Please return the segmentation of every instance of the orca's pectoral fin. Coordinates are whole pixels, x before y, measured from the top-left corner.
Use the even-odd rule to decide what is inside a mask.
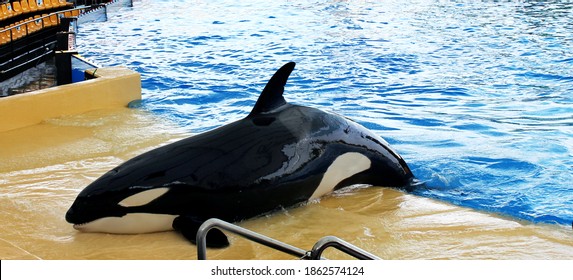
[[[173,224],[173,228],[178,231],[188,240],[194,244],[197,242],[196,238],[197,232],[199,228],[205,220],[194,217],[188,216],[179,216],[174,220]],[[223,232],[218,229],[212,229],[207,233],[206,243],[208,247],[213,248],[224,248],[229,246],[229,242],[226,236]]]

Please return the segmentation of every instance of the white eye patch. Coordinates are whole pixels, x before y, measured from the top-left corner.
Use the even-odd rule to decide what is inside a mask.
[[[117,203],[121,206],[126,207],[132,207],[145,205],[163,195],[169,191],[169,188],[157,188],[143,191],[130,196]]]

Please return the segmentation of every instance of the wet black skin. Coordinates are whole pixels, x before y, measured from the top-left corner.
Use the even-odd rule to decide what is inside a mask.
[[[122,216],[130,212],[158,213],[180,215],[174,222],[174,229],[181,231],[185,237],[194,242],[196,230],[201,223],[210,218],[219,218],[230,222],[234,222],[253,217],[281,208],[286,208],[307,201],[315,191],[327,169],[337,157],[349,152],[358,152],[371,160],[371,168],[344,180],[336,188],[359,184],[395,187],[408,187],[413,179],[413,175],[404,160],[381,139],[360,125],[344,117],[312,108],[286,103],[282,97],[282,92],[288,76],[294,67],[294,62],[282,67],[269,82],[251,113],[245,118],[202,134],[196,135],[142,154],[124,163],[105,174],[82,191],[66,215],[66,221],[76,224],[85,223],[104,216]],[[145,206],[125,208],[116,204],[133,193],[157,187],[168,187],[170,191]],[[208,236],[208,244],[212,246],[224,246],[229,243],[221,232]]]

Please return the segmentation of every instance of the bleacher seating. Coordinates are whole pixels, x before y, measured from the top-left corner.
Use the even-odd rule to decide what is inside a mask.
[[[74,4],[63,0],[18,0],[16,1],[10,1],[0,4],[0,46],[19,39],[27,35],[41,30],[42,28],[51,27],[59,24],[59,17],[64,16],[68,17],[75,16],[79,16],[80,10],[64,11],[73,8]],[[61,13],[57,11],[62,11]]]
[[[0,22],[4,21],[22,14],[33,13],[41,11],[56,9],[61,7],[72,8],[74,4],[63,0],[22,0],[18,1],[14,1],[0,4]]]
[[[74,4],[63,0],[0,0],[0,81],[11,78],[32,66],[55,55],[54,51],[58,38],[63,38],[57,33],[62,29],[60,21],[65,17],[78,17],[82,14],[89,13],[98,9],[105,11],[98,3],[103,4],[113,2],[110,0],[90,1],[89,6],[86,1],[75,1],[81,5],[75,8]]]

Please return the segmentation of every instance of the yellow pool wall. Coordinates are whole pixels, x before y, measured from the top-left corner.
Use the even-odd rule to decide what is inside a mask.
[[[141,83],[140,74],[125,67],[119,66],[86,70],[87,74],[96,78],[71,84],[53,87],[22,94],[0,98],[0,132],[16,129],[40,123],[44,120],[52,118],[83,113],[94,110],[126,106],[131,101],[141,99]]]

